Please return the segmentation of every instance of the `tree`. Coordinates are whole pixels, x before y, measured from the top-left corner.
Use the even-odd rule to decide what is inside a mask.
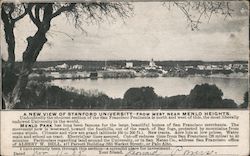
[[[131,88],[126,91],[124,95],[124,99],[126,103],[128,108],[154,108],[154,104],[153,103],[154,101],[157,97],[156,93],[154,92],[154,88],[150,87],[143,87],[139,88]]]
[[[9,105],[5,107],[7,108],[12,108],[11,104],[10,103],[11,99],[10,95],[12,90],[14,91],[15,85],[17,78],[15,74],[14,74],[15,54],[15,40],[14,29],[16,22],[23,18],[27,13],[26,11],[22,11],[22,5],[15,5],[11,3],[4,3],[6,4],[2,4],[1,11],[1,18],[3,22],[4,29],[5,35],[5,39],[8,46],[8,58],[7,62],[2,61],[2,74],[3,82],[2,80],[3,86],[3,95],[2,93],[3,100],[5,105]],[[10,96],[7,95],[9,94]]]
[[[238,105],[233,101],[235,100],[229,99],[223,99],[222,102],[222,104],[220,108],[238,108]],[[217,108],[219,108],[218,106]]]
[[[229,99],[222,99],[223,93],[216,85],[212,85],[205,83],[206,84],[197,85],[191,90],[190,94],[189,94],[186,102],[185,103],[187,108],[237,108],[237,105],[233,100]]]
[[[243,98],[245,103],[248,103],[248,96],[249,98],[248,92],[245,92],[244,97],[245,98]]]
[[[1,17],[3,22],[5,34],[5,38],[8,48],[8,61],[6,62],[5,69],[3,69],[3,80],[4,84],[3,88],[10,88],[8,89],[4,89],[3,95],[3,99],[5,104],[6,109],[11,109],[15,107],[19,102],[20,104],[21,97],[27,85],[28,79],[28,75],[32,72],[32,67],[36,61],[36,60],[44,45],[47,41],[46,35],[50,29],[52,20],[63,13],[69,18],[73,19],[74,25],[77,28],[81,29],[81,25],[86,21],[97,22],[104,20],[104,17],[111,18],[115,19],[117,16],[123,18],[129,17],[132,10],[132,6],[128,3],[88,2],[82,3],[66,3],[62,4],[56,3],[23,3],[18,5],[11,3],[3,3],[1,7]],[[37,28],[36,33],[32,36],[27,37],[27,46],[23,54],[21,70],[16,73],[14,72],[15,60],[15,38],[14,31],[15,23],[24,17],[24,16],[28,16],[29,18]],[[5,82],[15,76],[17,77],[15,81],[7,83]]]
[[[238,107],[240,108],[248,108],[248,103],[249,103],[248,99],[249,95],[248,96],[248,91],[244,93],[244,97],[243,98],[244,102]]]
[[[216,85],[202,84],[200,85],[196,85],[191,91],[188,97],[188,104],[189,108],[221,108],[222,103],[222,99],[223,93]]]

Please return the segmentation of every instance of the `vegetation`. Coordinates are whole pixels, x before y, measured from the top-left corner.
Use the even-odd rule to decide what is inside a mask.
[[[223,92],[216,86],[207,84],[197,85],[192,89],[189,95],[180,95],[169,97],[161,97],[157,95],[152,87],[131,88],[126,91],[122,99],[118,98],[115,99],[111,98],[104,94],[97,91],[92,92],[88,92],[83,90],[77,90],[73,88],[67,88],[63,89],[56,86],[51,86],[51,85],[36,81],[30,81],[22,97],[22,102],[15,106],[15,109],[25,108],[36,109],[36,108],[43,109],[49,108],[74,109],[138,109],[180,109],[207,108],[211,109],[220,108],[238,108],[237,104],[233,100],[229,99],[222,99]],[[248,102],[248,93],[246,93],[244,97],[244,103],[238,107],[240,108],[247,108]]]
[[[93,24],[101,22],[108,19],[123,18],[129,17],[131,12],[134,8],[128,3],[122,3],[116,2],[112,3],[108,2],[86,2],[80,3],[20,3],[16,4],[12,3],[5,3],[1,4],[1,17],[4,29],[5,35],[5,40],[7,44],[8,59],[6,63],[5,69],[2,75],[4,82],[13,77],[17,76],[17,79],[11,83],[3,83],[3,88],[7,88],[2,96],[7,109],[11,109],[22,103],[21,98],[24,93],[28,83],[28,75],[32,72],[32,68],[44,46],[47,42],[47,35],[51,27],[51,23],[55,18],[64,14],[66,18],[70,19],[76,28],[85,31],[82,27],[84,23],[89,23]],[[28,17],[32,22],[37,29],[35,33],[30,35],[27,39],[27,46],[23,53],[22,58],[21,67],[19,71],[15,71],[16,39],[14,31],[16,23],[20,21],[23,17]]]
[[[243,100],[245,101],[238,107],[243,108],[248,108],[249,100],[248,102],[249,96],[248,92],[245,92]]]
[[[223,94],[221,90],[216,87],[218,86],[213,85],[204,84],[200,85],[196,85],[191,91],[188,98],[188,105],[190,105],[190,107],[195,108],[205,107],[206,108],[212,108],[215,106],[221,105],[222,103],[222,98]]]
[[[141,108],[156,108],[155,105],[155,101],[157,101],[157,96],[152,87],[143,87],[139,88],[131,88],[126,91],[123,98],[125,106],[123,107],[128,108],[136,108],[134,109]]]

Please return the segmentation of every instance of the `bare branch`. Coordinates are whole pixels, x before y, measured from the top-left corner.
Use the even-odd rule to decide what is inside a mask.
[[[51,18],[53,18],[61,14],[62,12],[74,10],[72,9],[75,7],[76,3],[70,3],[69,5],[65,6],[63,6],[56,11],[52,14]]]
[[[229,16],[231,16],[233,9],[231,9],[230,4],[230,2],[222,1],[188,1],[184,2],[176,1],[172,1],[174,2],[169,2],[168,10],[170,7],[170,3],[173,3],[173,5],[180,9],[180,10],[185,16],[192,30],[197,30],[200,23],[202,23],[202,19],[207,19],[207,22],[209,22],[213,14],[220,14],[226,18]],[[165,3],[162,5],[166,6]]]
[[[108,3],[100,2],[85,2],[87,3],[82,3],[78,4],[70,11],[65,12],[66,17],[67,17],[72,20],[76,28],[82,29],[81,28],[83,23],[89,23],[93,24],[97,23],[98,24],[101,22],[105,21],[109,21],[109,19],[115,20],[116,18],[120,18],[124,20],[126,18],[130,17],[131,14],[133,9],[132,5],[129,3],[123,2],[117,3],[119,2],[111,3],[113,2]]]
[[[60,33],[68,37],[73,41],[74,39],[74,37],[73,37],[69,34],[68,33],[56,30],[50,30],[50,32]]]
[[[40,4],[37,4],[35,7],[35,17],[38,21],[42,22],[40,20],[40,8],[41,8]]]
[[[30,3],[29,5],[28,3],[28,8],[27,6],[26,10],[32,22],[38,27],[39,27],[41,23],[39,19],[35,18],[35,16],[33,14],[32,10],[35,5],[35,4]]]

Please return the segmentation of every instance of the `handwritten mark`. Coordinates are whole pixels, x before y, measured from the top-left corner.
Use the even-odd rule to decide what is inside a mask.
[[[171,153],[171,156],[181,155],[192,156],[201,156],[205,155],[203,156],[214,155],[218,155],[216,154],[218,153],[213,150],[197,150],[183,149],[185,148],[181,146],[177,146],[179,147],[174,148]]]

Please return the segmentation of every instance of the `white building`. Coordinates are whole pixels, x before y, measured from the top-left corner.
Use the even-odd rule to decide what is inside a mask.
[[[144,69],[148,70],[153,69],[157,69],[158,67],[155,63],[153,59],[152,58],[149,62],[149,65],[144,67],[146,68]]]
[[[47,67],[49,68],[44,68],[45,71],[55,71],[56,70],[55,67]]]
[[[133,68],[133,62],[126,62],[126,68]]]
[[[83,69],[83,67],[84,66],[80,65],[76,64],[78,65],[74,65],[73,64],[72,69]]]
[[[151,59],[149,63],[149,67],[156,67],[156,65],[153,59]]]
[[[223,67],[221,67],[217,65],[212,65],[212,70],[223,70]]]
[[[185,70],[188,71],[190,69],[194,69],[194,66],[185,66]]]
[[[224,65],[224,69],[227,70],[231,70],[232,68],[232,66],[228,65]]]
[[[196,67],[200,70],[205,70],[205,66],[203,65],[199,65]]]
[[[206,65],[206,70],[212,70],[212,68],[213,70],[212,65]]]
[[[195,67],[193,66],[185,66],[186,69],[193,69]]]
[[[55,66],[55,68],[60,69],[68,69],[69,67],[70,66],[65,63],[61,64],[63,65],[59,65]]]

